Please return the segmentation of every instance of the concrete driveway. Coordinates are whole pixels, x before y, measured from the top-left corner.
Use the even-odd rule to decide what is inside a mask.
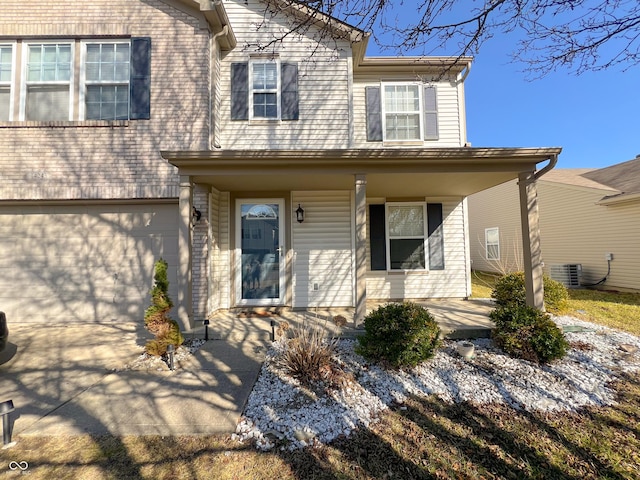
[[[136,435],[151,434],[166,435],[232,433],[263,363],[266,342],[257,337],[238,342],[218,340],[210,341],[174,371],[148,371],[116,370],[138,357],[149,334],[141,327],[133,324],[113,325],[50,325],[10,324],[10,344],[0,356],[0,402],[12,400],[17,410],[10,416],[14,438],[19,435],[63,435],[90,434]]]

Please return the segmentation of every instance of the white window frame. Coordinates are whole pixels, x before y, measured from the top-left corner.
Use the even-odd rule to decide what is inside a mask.
[[[79,115],[81,120],[86,120],[86,93],[88,86],[97,85],[115,86],[122,85],[126,85],[129,93],[131,86],[131,40],[100,39],[102,40],[81,41],[80,73],[79,104]],[[87,81],[86,76],[87,49],[89,45],[106,45],[121,44],[128,44],[130,53],[129,58],[129,76],[125,82],[107,81]],[[129,97],[127,112],[127,120],[130,116],[131,106]],[[116,120],[114,119],[104,119],[107,121]]]
[[[381,109],[382,123],[383,141],[392,143],[413,142],[424,142],[424,116],[423,93],[423,84],[418,82],[381,82]],[[387,112],[386,103],[386,87],[390,86],[413,86],[417,88],[418,94],[418,111],[409,111]],[[387,136],[387,114],[416,114],[417,112],[419,123],[418,128],[419,138],[405,139],[389,139]]]
[[[262,58],[251,58],[249,62],[249,76],[248,80],[249,84],[249,120],[272,121],[279,121],[281,118],[281,70],[280,59]],[[276,65],[277,85],[275,89],[254,89],[253,84],[253,76],[254,66],[258,64],[268,64],[270,63]],[[276,117],[262,117],[254,115],[254,94],[258,94],[261,93],[276,93],[276,103],[277,113]]]
[[[0,42],[0,47],[5,48],[11,48],[11,64],[10,66],[11,70],[9,82],[0,80],[0,86],[5,88],[8,87],[9,91],[9,104],[8,121],[13,121],[14,103],[15,89],[16,69],[16,61],[17,51],[16,42]]]
[[[485,228],[485,256],[488,261],[499,261],[501,257],[500,246],[500,240],[499,227],[491,227],[489,228]],[[497,237],[497,242],[489,242],[489,236],[493,231]],[[490,256],[490,251],[490,247],[496,247],[497,253],[497,257]]]
[[[428,239],[428,234],[427,230],[428,226],[426,202],[387,202],[385,205],[386,252],[387,262],[387,271],[392,272],[421,272],[428,271],[429,266]],[[390,221],[390,216],[389,212],[390,208],[399,206],[420,207],[422,210],[423,230],[422,235],[412,235],[391,237]],[[403,239],[422,239],[423,250],[424,254],[424,268],[392,268],[391,249],[391,240],[401,240]]]
[[[75,40],[57,39],[55,40],[36,40],[25,42],[22,49],[22,65],[21,70],[22,74],[20,100],[20,120],[26,120],[26,112],[27,92],[29,85],[62,85],[69,84],[69,105],[68,120],[73,121],[74,110],[75,58]],[[70,45],[70,75],[68,81],[36,82],[32,82],[28,81],[28,69],[29,51],[30,47],[36,45]]]

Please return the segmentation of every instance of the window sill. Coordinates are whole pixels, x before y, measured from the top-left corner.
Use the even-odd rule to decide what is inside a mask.
[[[128,127],[130,120],[117,120],[113,121],[93,120],[85,120],[81,121],[0,121],[0,128],[73,128],[77,127],[102,128],[106,127],[110,128],[123,127]]]
[[[422,275],[429,274],[430,271],[426,269],[422,270],[368,270],[368,274],[379,276],[405,276]]]
[[[273,118],[275,119],[250,119],[249,121],[249,125],[268,125],[279,124],[281,123],[281,119],[277,119]]]

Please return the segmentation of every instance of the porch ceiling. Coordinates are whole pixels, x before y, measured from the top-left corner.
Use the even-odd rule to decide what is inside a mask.
[[[354,185],[354,174],[364,174],[367,180],[367,196],[403,197],[416,196],[466,196],[517,177],[518,173],[536,171],[538,163],[549,160],[560,153],[561,148],[442,148],[438,149],[390,149],[314,150],[206,151],[162,152],[162,156],[178,168],[180,175],[190,176],[197,183],[209,184],[221,191],[250,191],[254,192],[302,190],[352,190]]]

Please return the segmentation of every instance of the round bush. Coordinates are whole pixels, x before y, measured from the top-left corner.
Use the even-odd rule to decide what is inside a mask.
[[[400,304],[394,303],[384,305],[367,315],[364,320],[365,334],[359,337],[356,352],[372,361],[385,363],[395,368],[411,367],[432,357],[440,344],[440,328],[431,313],[425,308],[410,302]]]
[[[497,281],[491,295],[499,306],[526,306],[526,294],[525,287],[524,272],[516,272],[504,276]],[[565,286],[561,283],[556,281],[545,275],[543,276],[544,296],[545,307],[550,311],[555,312],[559,312],[565,309],[567,305],[568,296],[568,292]]]
[[[568,348],[568,343],[562,331],[551,319],[548,315],[534,308],[526,306],[512,306],[500,307],[494,310],[490,315],[496,326],[492,333],[494,343],[509,355],[515,357],[538,363],[546,363],[565,356]]]

